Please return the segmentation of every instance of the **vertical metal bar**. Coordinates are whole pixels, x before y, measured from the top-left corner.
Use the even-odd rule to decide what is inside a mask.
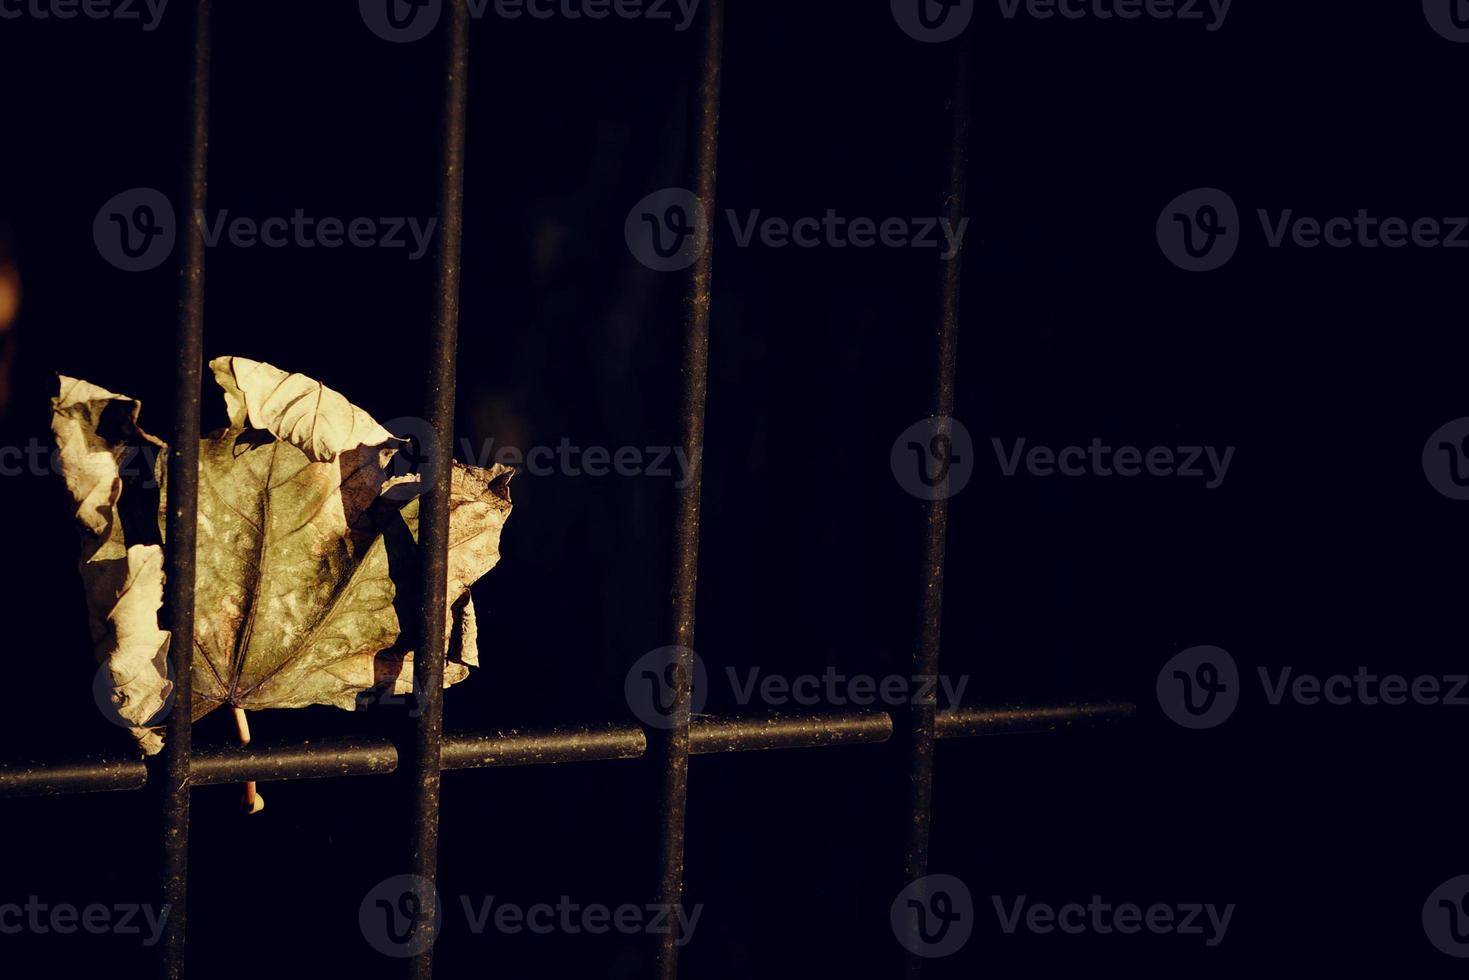
[[[904,860],[905,884],[923,877],[927,871],[931,817],[936,696],[932,691],[906,712],[907,814]],[[923,548],[914,675],[931,676],[938,674],[948,509],[946,497],[925,501]],[[948,104],[948,143],[945,162],[944,213],[953,227],[958,227],[964,211],[969,140],[970,34],[953,46],[952,89]],[[943,263],[940,279],[940,309],[935,341],[935,358],[930,407],[932,415],[944,421],[953,415],[962,252]],[[922,959],[911,952],[905,955],[904,976],[915,979],[921,975]]]
[[[415,803],[413,873],[429,884],[436,880],[440,805],[448,540],[462,245],[469,14],[466,0],[451,0],[444,42],[443,114],[440,165],[439,232],[434,327],[428,372],[425,415],[436,437],[424,478],[431,482],[419,499],[419,528],[421,601],[414,666],[414,686],[419,716],[414,755]],[[432,977],[437,891],[428,887],[420,898],[422,905],[416,928],[430,933],[414,937],[419,953],[412,958],[411,975],[422,980]]]
[[[162,891],[167,913],[162,942],[164,977],[174,980],[184,977],[190,800],[192,669],[203,324],[205,281],[205,242],[195,230],[194,215],[204,210],[207,196],[211,32],[209,0],[196,0],[190,97],[190,139],[186,176],[186,212],[183,218],[184,261],[181,274],[173,421],[168,454],[166,536],[166,608],[171,637],[169,654],[174,676],[174,690],[161,763],[163,832]]]
[[[682,898],[691,711],[692,649],[694,641],[705,410],[708,373],[708,350],[713,264],[712,234],[688,274],[685,299],[679,441],[691,465],[689,478],[678,492],[673,553],[670,642],[677,649],[672,726],[653,734],[653,754],[662,770],[659,813],[660,847],[658,902],[665,909],[678,905]],[[694,191],[707,216],[712,214],[715,198],[724,16],[724,0],[708,0],[704,6],[704,21],[699,51],[697,100],[693,107],[690,131],[689,163]],[[677,975],[678,936],[671,930],[657,937],[654,970],[657,980],[674,980]]]

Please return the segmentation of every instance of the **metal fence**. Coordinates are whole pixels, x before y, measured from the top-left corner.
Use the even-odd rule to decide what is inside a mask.
[[[289,745],[192,746],[190,712],[171,712],[162,758],[147,762],[132,756],[100,756],[66,762],[0,764],[0,797],[153,789],[161,803],[163,833],[162,899],[170,908],[163,938],[163,977],[185,976],[190,789],[202,785],[411,772],[415,796],[412,872],[432,883],[437,873],[441,771],[651,757],[660,770],[658,904],[674,908],[682,899],[689,760],[692,755],[901,741],[907,792],[902,868],[904,884],[927,874],[935,740],[1022,731],[1049,731],[1130,718],[1134,705],[1108,701],[970,708],[938,713],[932,691],[907,710],[727,718],[691,717],[691,688],[713,263],[712,242],[689,269],[684,302],[679,444],[693,468],[677,493],[668,643],[678,649],[670,726],[651,729],[620,723],[526,731],[444,734],[442,718],[449,480],[433,481],[421,504],[420,549],[423,586],[417,626],[422,648],[414,659],[414,685],[421,711],[413,744],[399,746],[387,738],[330,738]],[[437,270],[425,416],[438,434],[433,472],[448,472],[451,463],[462,231],[469,8],[466,0],[451,0],[445,25]],[[188,234],[181,279],[174,416],[168,465],[166,617],[175,637],[193,634],[205,257],[203,236]],[[707,208],[715,199],[724,16],[724,0],[708,0],[702,5],[688,167],[691,187]],[[923,552],[913,664],[915,676],[938,675],[948,502],[941,497],[923,503]],[[207,198],[211,33],[209,0],[195,0],[187,184],[189,211],[202,212]],[[944,193],[945,215],[956,226],[964,212],[969,131],[969,42],[951,42],[952,70]],[[942,425],[953,413],[961,265],[958,257],[942,264],[932,366],[930,414]],[[408,972],[419,979],[432,976],[433,907],[421,909],[415,948]],[[658,936],[652,955],[654,977],[667,980],[677,977],[677,935],[671,931]],[[191,703],[191,644],[171,644],[176,699]],[[903,972],[917,977],[923,961],[910,953]]]

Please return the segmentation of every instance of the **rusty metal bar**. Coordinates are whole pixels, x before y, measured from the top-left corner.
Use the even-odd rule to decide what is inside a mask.
[[[713,244],[711,236],[689,270],[685,298],[679,443],[690,462],[689,478],[677,492],[671,606],[670,645],[675,648],[673,704],[669,728],[653,731],[654,754],[662,775],[659,793],[659,872],[656,901],[666,908],[676,907],[682,899],[686,821],[693,647],[694,641],[705,408],[707,394],[709,330],[712,292]],[[709,0],[704,5],[698,60],[698,85],[691,118],[689,156],[693,190],[706,216],[712,214],[715,198],[724,16],[724,0]],[[678,937],[671,931],[655,937],[654,974],[659,980],[676,980]]]
[[[903,869],[905,885],[923,877],[927,872],[931,819],[936,696],[933,692],[903,715],[908,786]],[[917,639],[913,660],[915,677],[939,675],[943,591],[948,514],[947,496],[940,494],[924,503],[923,563],[921,568]],[[965,205],[970,117],[970,32],[954,44],[950,95],[948,99],[948,147],[946,152],[943,212],[953,227],[959,227]],[[940,278],[940,308],[936,333],[930,411],[942,431],[953,414],[962,251],[943,262]],[[912,980],[921,976],[923,959],[909,951],[904,958],[904,975]]]
[[[384,738],[320,738],[299,743],[200,746],[194,754],[191,782],[194,786],[390,774],[398,769],[399,752],[391,740]],[[442,752],[443,770],[464,770],[642,758],[649,747],[642,727],[619,723],[542,730],[445,734]],[[883,710],[858,712],[760,717],[694,718],[690,726],[690,753],[696,755],[886,743],[893,733],[893,718]],[[1088,729],[1134,719],[1137,708],[1128,702],[1092,701],[1041,705],[1010,705],[971,708],[937,715],[937,738],[944,739]],[[150,777],[146,765],[134,755],[91,757],[66,761],[0,763],[0,798],[65,795],[143,789]]]
[[[189,88],[190,135],[187,162],[182,265],[176,347],[173,426],[169,438],[167,480],[165,613],[172,638],[169,653],[174,685],[163,753],[156,764],[162,769],[160,789],[163,828],[162,895],[169,912],[162,937],[162,975],[170,980],[181,980],[185,971],[190,799],[192,672],[202,360],[202,334],[205,294],[205,242],[194,226],[194,215],[203,213],[207,199],[209,106],[211,55],[211,9],[209,0],[195,0],[191,82]]]
[[[469,14],[466,0],[450,0],[444,34],[444,66],[440,165],[439,230],[433,339],[430,347],[425,414],[434,436],[434,445],[425,448],[429,466],[422,477],[427,486],[419,499],[420,601],[414,668],[414,689],[420,711],[414,748],[414,830],[413,873],[429,885],[436,881],[439,831],[449,516],[461,275]],[[423,980],[432,977],[436,890],[428,887],[421,898],[427,904],[416,920],[414,944],[420,951],[411,960],[410,976]]]

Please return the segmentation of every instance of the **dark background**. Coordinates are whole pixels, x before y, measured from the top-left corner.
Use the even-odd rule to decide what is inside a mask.
[[[966,740],[938,746],[932,869],[965,879],[979,905],[975,938],[929,975],[1050,974],[1078,966],[1208,976],[1285,963],[1322,972],[1393,965],[1427,977],[1458,968],[1424,939],[1419,909],[1438,883],[1468,870],[1459,799],[1463,707],[1269,707],[1254,668],[1417,674],[1462,671],[1462,507],[1432,490],[1418,461],[1426,437],[1465,408],[1461,251],[1265,248],[1253,210],[1438,218],[1466,214],[1459,107],[1469,52],[1430,31],[1418,6],[1240,3],[1214,34],[1197,22],[1008,20],[982,2],[975,17],[974,123],[956,414],[976,437],[976,476],[952,504],[942,663],[976,703],[1110,695],[1137,700],[1141,718],[1126,731]],[[903,673],[912,645],[920,508],[889,471],[891,441],[927,411],[924,388],[939,270],[933,251],[739,248],[718,221],[697,647],[712,671]],[[667,23],[486,20],[473,24],[458,430],[479,444],[649,446],[673,442],[682,276],[646,271],[623,244],[623,218],[644,194],[683,181],[690,44]],[[44,440],[58,370],[143,399],[145,426],[168,431],[176,267],[129,275],[104,263],[91,240],[92,217],[118,191],[150,185],[177,198],[183,149],[188,11],[175,0],[155,33],[111,21],[0,20],[0,205],[25,282],[3,444]],[[686,977],[892,976],[888,907],[899,886],[901,774],[891,746],[700,758],[692,764],[686,900],[706,907],[681,963]],[[718,205],[772,215],[916,216],[940,213],[946,50],[905,37],[883,3],[732,3],[728,16]],[[432,216],[435,206],[439,44],[387,44],[365,30],[354,4],[217,4],[210,210],[250,216]],[[665,640],[673,486],[669,478],[520,476],[499,567],[475,587],[484,667],[445,697],[451,730],[631,719],[621,688],[627,665]],[[395,976],[399,967],[366,947],[355,919],[364,892],[409,865],[404,786],[382,778],[262,785],[270,808],[246,820],[231,786],[194,793],[189,958],[199,977]],[[610,763],[446,774],[440,887],[452,914],[437,957],[443,977],[643,976],[642,937],[469,934],[454,900],[650,902],[656,837],[651,765]],[[384,249],[218,248],[209,254],[205,352],[261,358],[334,386],[381,420],[419,412],[433,266]],[[0,480],[5,520],[3,756],[54,758],[130,745],[96,710],[75,542],[59,477]],[[149,902],[158,826],[141,793],[0,804],[0,901]],[[1227,481],[1211,492],[1199,480],[1001,477],[989,439],[1037,443],[1237,446]],[[1199,937],[1002,934],[989,895],[1058,903],[1238,903],[1224,943],[1210,950]],[[1160,254],[1153,225],[1165,202],[1198,185],[1228,190],[1251,230],[1232,263],[1208,275],[1182,273]],[[1152,688],[1172,653],[1205,642],[1229,649],[1247,677],[1241,710],[1220,729],[1188,733],[1162,717]],[[127,937],[0,936],[0,963],[143,976],[149,954]],[[401,707],[351,714],[323,708],[256,716],[257,740],[393,729]],[[229,740],[229,718],[216,713],[196,726],[199,741]],[[741,711],[717,684],[707,710]],[[210,383],[205,428],[224,421]]]

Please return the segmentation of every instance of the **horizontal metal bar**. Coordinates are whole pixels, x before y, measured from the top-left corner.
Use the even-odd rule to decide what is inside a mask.
[[[443,753],[443,769],[466,769],[638,758],[646,752],[647,742],[641,727],[623,724],[604,725],[521,732],[459,734],[446,732]]]
[[[1011,705],[997,708],[975,707],[950,713],[936,712],[936,736],[941,739],[948,739],[1010,733],[1037,733],[1130,720],[1136,718],[1136,705],[1128,702],[1098,701],[1043,705]]]
[[[328,738],[295,743],[197,746],[192,759],[191,784],[203,785],[388,774],[396,770],[400,759],[396,747],[387,738]],[[544,730],[445,734],[442,756],[443,769],[472,769],[640,758],[648,748],[643,729],[633,724],[607,724]],[[690,752],[696,755],[886,742],[892,736],[893,718],[886,711],[758,717],[695,717],[690,727]],[[969,708],[937,715],[937,738],[944,739],[1092,727],[1130,719],[1136,715],[1136,705],[1112,700],[1038,705],[1011,705]],[[61,762],[0,762],[0,797],[40,796],[142,789],[148,778],[143,761],[127,757],[99,756]]]
[[[886,712],[872,711],[837,714],[821,714],[756,718],[694,718],[690,728],[690,753],[696,755],[790,748],[806,748],[884,742],[892,735],[892,719]]]

